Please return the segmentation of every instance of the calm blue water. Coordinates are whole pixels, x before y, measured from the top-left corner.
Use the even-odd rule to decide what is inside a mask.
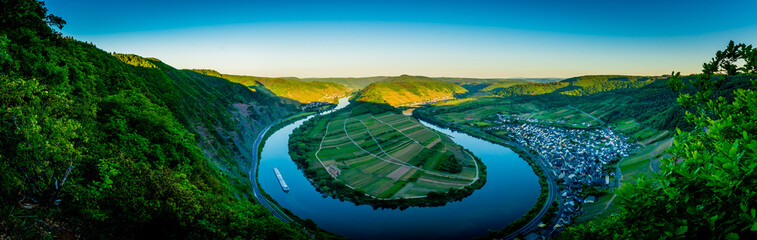
[[[427,126],[451,136],[454,141],[470,150],[483,161],[487,168],[488,177],[485,185],[470,196],[458,202],[453,202],[441,207],[415,207],[404,210],[376,210],[366,205],[357,206],[350,202],[344,202],[328,197],[324,198],[307,180],[288,155],[288,137],[292,131],[306,120],[301,120],[277,131],[266,142],[261,155],[258,178],[263,190],[270,195],[281,205],[303,219],[311,218],[322,228],[337,234],[355,239],[459,239],[486,235],[488,229],[500,229],[524,215],[536,202],[540,189],[538,178],[528,164],[510,149],[461,133],[439,128],[425,122]],[[283,192],[273,172],[272,168],[278,168],[291,190],[287,193]]]

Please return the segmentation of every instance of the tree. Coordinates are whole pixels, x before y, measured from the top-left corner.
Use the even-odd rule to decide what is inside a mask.
[[[757,95],[757,80],[751,80],[750,86],[742,86],[728,94],[723,93],[722,85],[738,78],[736,74],[753,72],[750,66],[738,67],[734,63],[741,59],[751,64],[754,52],[752,46],[730,42],[724,51],[718,51],[712,61],[703,65],[703,73],[690,82],[684,82],[675,73],[669,85],[681,93],[677,101],[687,109],[686,118],[694,127],[693,131],[686,132],[678,130],[672,146],[668,151],[672,157],[664,159],[660,171],[650,178],[640,177],[636,183],[623,185],[619,190],[615,203],[619,210],[609,217],[569,228],[562,237],[573,239],[658,239],[678,238],[699,239],[757,239],[757,160],[755,154],[757,148]],[[726,75],[715,75],[720,72]]]

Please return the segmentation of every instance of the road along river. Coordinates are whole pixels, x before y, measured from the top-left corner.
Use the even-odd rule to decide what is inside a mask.
[[[448,203],[440,207],[412,207],[404,210],[394,209],[375,209],[366,205],[357,206],[353,203],[341,201],[318,193],[288,155],[288,139],[293,130],[308,119],[304,119],[293,123],[279,130],[267,139],[261,154],[259,165],[258,180],[263,190],[281,205],[303,219],[312,219],[322,228],[333,233],[355,239],[416,239],[420,238],[445,239],[460,239],[486,235],[488,229],[500,229],[518,219],[534,206],[540,193],[538,178],[528,164],[510,149],[461,133],[445,129],[423,122],[426,126],[452,137],[455,142],[468,149],[483,161],[487,168],[487,182],[483,187],[461,201]],[[283,192],[272,168],[278,168],[290,189],[288,193]],[[343,107],[347,104],[345,98],[339,107]]]

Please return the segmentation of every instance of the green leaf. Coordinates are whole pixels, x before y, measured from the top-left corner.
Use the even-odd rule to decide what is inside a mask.
[[[750,231],[757,231],[757,221],[755,221],[752,226],[751,225]]]
[[[740,239],[739,235],[736,233],[731,232],[727,234],[726,235],[725,239],[728,240],[736,240]]]
[[[718,220],[718,215],[713,215],[715,216],[710,217],[710,219],[709,219],[711,224],[712,224],[716,223],[714,222]]]
[[[688,226],[681,226],[676,229],[676,235],[684,235],[688,230]]]

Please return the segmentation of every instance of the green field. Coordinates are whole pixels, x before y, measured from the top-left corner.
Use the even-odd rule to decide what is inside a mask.
[[[386,112],[379,114],[367,113],[351,117],[351,112],[342,112],[330,118],[319,119],[311,130],[307,131],[308,137],[320,139],[307,155],[309,170],[328,175],[353,189],[359,190],[373,197],[383,199],[417,198],[426,196],[431,192],[447,192],[450,188],[459,189],[474,183],[478,178],[478,165],[473,158],[459,146],[455,144],[446,136],[429,129],[410,117],[391,112]],[[460,172],[445,170],[442,166],[448,161],[453,161],[461,167]]]
[[[509,98],[493,97],[477,97],[460,99],[433,104],[433,110],[441,113],[436,116],[445,121],[452,122],[477,127],[485,127],[491,125],[491,117],[498,114],[515,115],[519,117],[536,119],[542,121],[550,121],[549,125],[582,128],[588,127],[582,123],[591,124],[588,126],[594,126],[601,125],[602,123],[570,106],[545,106],[536,102],[522,101],[515,101]],[[558,124],[557,121],[565,121]]]
[[[582,207],[583,209],[582,214],[576,217],[576,222],[579,223],[594,219],[599,216],[608,216],[615,211],[615,207],[611,204],[614,200],[615,194],[610,193],[605,195],[596,196],[597,198],[594,203],[583,203]]]
[[[672,138],[668,138],[648,145],[635,152],[629,156],[622,159],[618,164],[622,173],[621,181],[624,183],[632,182],[640,174],[648,176],[658,168],[661,160],[665,155],[665,150],[671,146]]]

